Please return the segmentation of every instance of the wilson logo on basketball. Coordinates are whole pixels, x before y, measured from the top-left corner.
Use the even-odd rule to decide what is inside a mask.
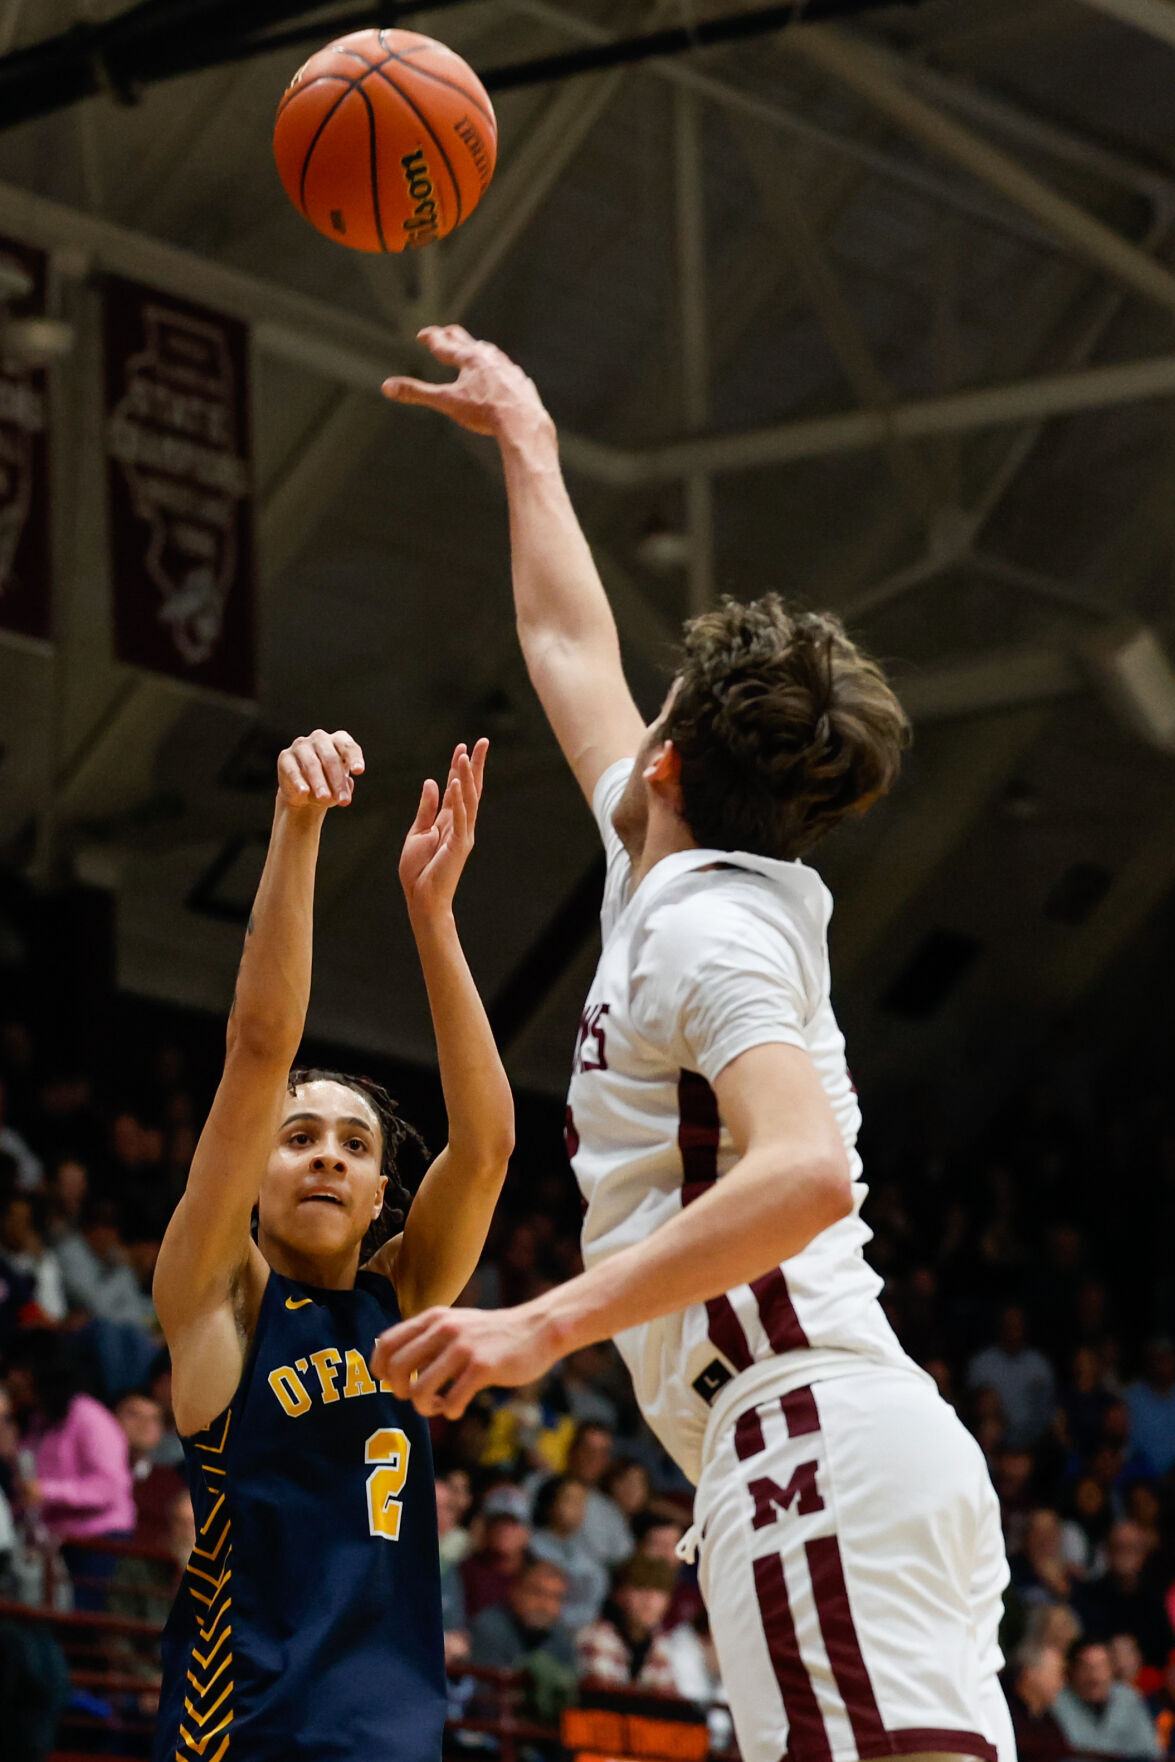
[[[409,234],[409,244],[416,247],[425,244],[437,237],[438,225],[438,214],[433,181],[423,151],[418,147],[413,153],[402,156],[401,161],[409,194],[414,204],[413,213],[404,222],[404,231]]]

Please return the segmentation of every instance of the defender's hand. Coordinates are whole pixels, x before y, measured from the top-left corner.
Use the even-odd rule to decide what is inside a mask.
[[[389,1382],[395,1395],[410,1400],[421,1414],[458,1420],[475,1394],[485,1388],[526,1384],[543,1375],[561,1356],[530,1304],[511,1309],[493,1311],[431,1308],[385,1332],[377,1339],[371,1361],[372,1375]]]
[[[489,743],[484,737],[476,743],[471,757],[463,742],[454,751],[443,798],[434,779],[425,780],[417,814],[403,847],[399,865],[399,876],[411,916],[451,909],[457,885],[473,844]]]
[[[458,378],[453,382],[440,384],[397,376],[384,381],[382,391],[391,400],[437,410],[476,434],[500,437],[513,424],[533,428],[536,424],[549,425],[550,421],[535,386],[522,369],[493,344],[475,339],[459,325],[428,327],[419,332],[419,339],[442,365],[457,369]]]
[[[345,730],[330,735],[320,729],[307,736],[298,738],[280,755],[277,766],[279,799],[288,807],[321,810],[348,805],[353,797],[354,777],[362,774],[365,764],[361,748]]]

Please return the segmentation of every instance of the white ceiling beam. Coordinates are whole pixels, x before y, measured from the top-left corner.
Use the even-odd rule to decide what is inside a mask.
[[[1141,249],[1049,185],[1000,148],[920,97],[890,65],[861,40],[820,25],[789,33],[784,40],[789,53],[820,69],[856,94],[921,143],[955,162],[1017,207],[1107,275],[1163,309],[1175,312],[1175,276]]]
[[[893,436],[909,439],[968,432],[1114,406],[1175,396],[1175,353],[955,393],[900,404],[888,411],[861,410],[781,424],[751,431],[686,440],[617,457],[627,459],[633,482],[670,480],[700,469],[723,473],[859,451],[886,444]]]
[[[1149,34],[1175,48],[1175,4],[1170,0],[1083,0],[1089,7]]]

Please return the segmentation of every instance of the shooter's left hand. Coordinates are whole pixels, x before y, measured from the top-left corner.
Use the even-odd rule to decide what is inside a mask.
[[[488,740],[480,739],[470,756],[464,743],[455,749],[443,797],[431,777],[424,784],[417,814],[402,849],[398,872],[411,916],[425,916],[451,910],[457,884],[474,843],[477,814],[482,791]]]

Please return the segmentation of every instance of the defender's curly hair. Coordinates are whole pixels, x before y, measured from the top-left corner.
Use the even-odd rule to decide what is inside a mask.
[[[429,1162],[429,1152],[420,1134],[400,1116],[397,1104],[382,1086],[369,1077],[313,1067],[295,1067],[289,1073],[288,1090],[291,1095],[307,1084],[319,1081],[334,1082],[363,1096],[375,1112],[381,1135],[380,1173],[387,1178],[382,1210],[369,1227],[361,1246],[361,1261],[366,1261],[386,1242],[402,1230],[417,1185]],[[410,1175],[412,1186],[406,1184],[405,1175]]]
[[[861,812],[894,785],[912,731],[880,667],[851,641],[837,616],[792,610],[773,592],[747,605],[728,598],[686,626],[679,684],[659,730],[680,752],[683,816],[701,847],[747,851],[786,860],[803,854],[853,810]]]

